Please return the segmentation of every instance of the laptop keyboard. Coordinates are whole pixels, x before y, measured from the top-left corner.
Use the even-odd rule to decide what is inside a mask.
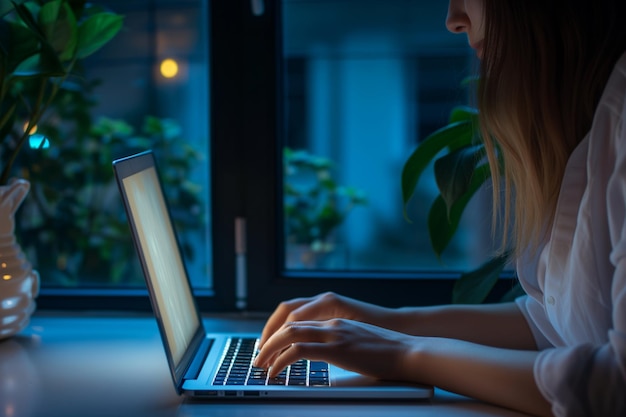
[[[328,364],[324,362],[301,360],[289,366],[275,378],[269,378],[266,370],[251,365],[258,350],[258,338],[232,338],[227,348],[218,372],[215,377],[213,383],[215,385],[277,385],[300,386],[329,386]]]

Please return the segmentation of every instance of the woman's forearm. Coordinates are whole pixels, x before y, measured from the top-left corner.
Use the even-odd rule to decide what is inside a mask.
[[[423,338],[416,345],[414,351],[407,355],[407,362],[404,366],[414,378],[428,384],[434,385],[450,391],[534,415],[551,416],[550,406],[540,393],[533,377],[533,365],[538,352],[496,348],[458,340],[439,338]]]
[[[389,323],[382,323],[382,326],[413,335],[458,339],[495,347],[524,350],[536,350],[534,338],[526,321],[518,307],[513,302],[509,303],[478,305],[454,305],[400,309],[394,314]]]

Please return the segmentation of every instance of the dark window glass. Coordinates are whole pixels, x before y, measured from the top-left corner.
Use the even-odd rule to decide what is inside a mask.
[[[156,152],[172,214],[180,233],[181,243],[195,287],[212,288],[212,272],[209,206],[209,73],[208,2],[204,0],[167,1],[146,0],[136,1],[104,0],[97,4],[124,16],[123,29],[108,45],[83,61],[79,77],[71,78],[37,129],[50,138],[50,148],[28,153],[22,163],[32,184],[31,192],[19,214],[19,234],[24,251],[40,273],[43,291],[94,288],[145,288],[111,169],[112,159],[150,148]]]
[[[426,226],[428,210],[438,191],[432,176],[421,182],[408,212],[413,222],[404,220],[400,183],[402,166],[416,145],[428,135],[446,124],[453,106],[469,103],[461,81],[470,75],[474,59],[464,37],[449,34],[444,25],[447,3],[396,0],[392,1],[311,1],[283,0],[283,56],[285,72],[285,134],[284,157],[285,267],[290,270],[405,271],[461,270],[476,266],[488,256],[490,216],[469,214],[445,254],[443,262],[437,258],[431,248]],[[476,242],[476,236],[484,236],[486,240]]]

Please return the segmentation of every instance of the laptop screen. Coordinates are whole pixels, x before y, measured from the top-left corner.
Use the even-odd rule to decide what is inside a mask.
[[[127,202],[127,210],[135,231],[135,235],[146,276],[155,302],[155,312],[159,317],[174,365],[177,367],[199,328],[200,324],[185,269],[157,173],[153,164],[127,176],[123,175],[120,185]]]

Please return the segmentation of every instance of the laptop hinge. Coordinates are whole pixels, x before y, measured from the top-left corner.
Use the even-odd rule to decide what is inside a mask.
[[[247,280],[246,257],[246,219],[242,217],[237,217],[235,220],[235,272],[236,276],[235,283],[236,286],[235,291],[236,298],[235,307],[240,310],[245,310],[247,307]]]
[[[205,337],[198,349],[195,355],[193,360],[190,364],[184,376],[183,381],[188,380],[193,380],[197,379],[199,374],[208,354],[211,347],[213,343],[213,339],[209,339]]]

